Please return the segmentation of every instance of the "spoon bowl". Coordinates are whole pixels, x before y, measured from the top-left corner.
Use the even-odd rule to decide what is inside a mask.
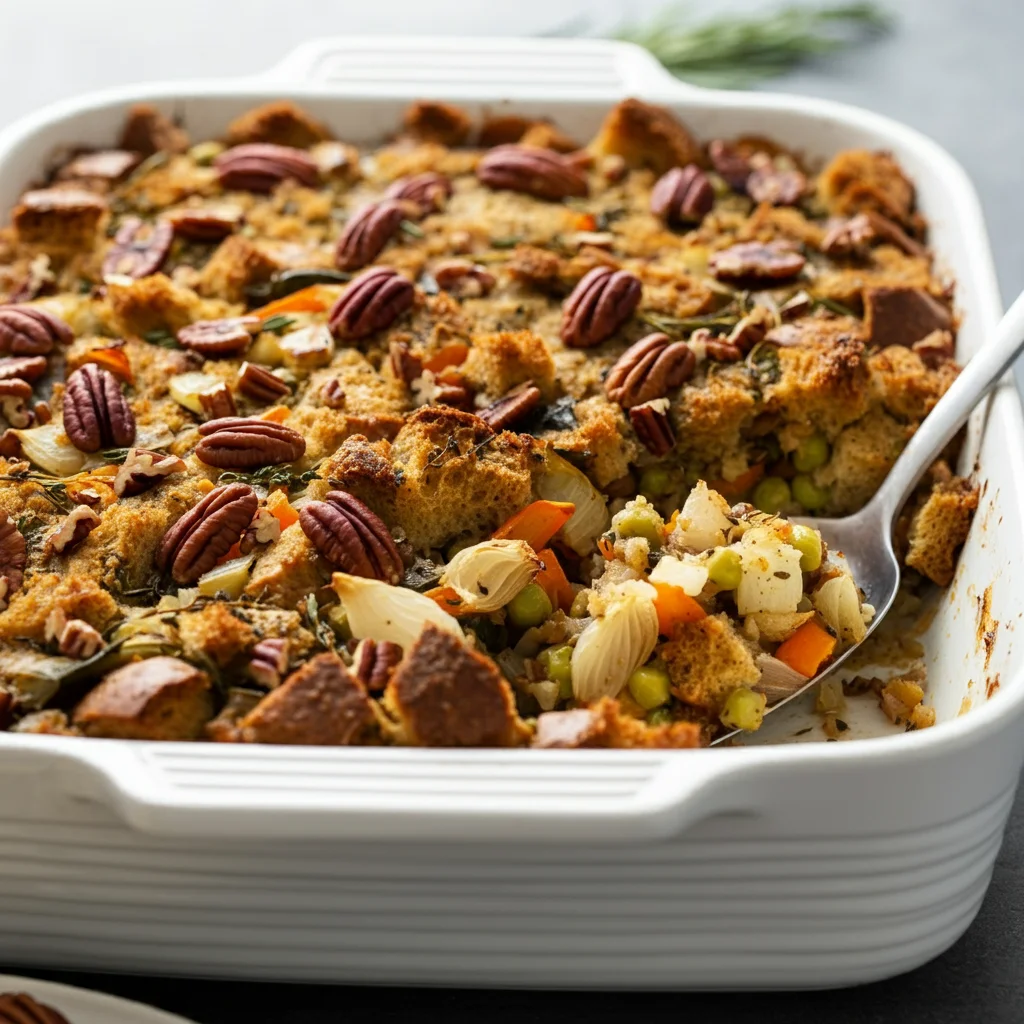
[[[843,556],[866,602],[876,610],[862,639],[835,657],[822,672],[766,708],[766,715],[801,695],[845,662],[873,632],[893,604],[900,584],[901,568],[892,543],[894,521],[929,466],[942,452],[986,394],[998,383],[1024,349],[1024,293],[1020,294],[1004,316],[990,341],[974,356],[913,435],[873,498],[858,512],[841,519],[795,518],[791,521],[818,529],[830,552]],[[740,732],[736,729],[718,736],[711,745],[721,744]]]

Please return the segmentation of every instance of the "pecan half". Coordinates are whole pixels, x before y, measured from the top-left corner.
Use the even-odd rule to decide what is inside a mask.
[[[224,469],[243,470],[263,466],[293,462],[302,457],[306,448],[305,439],[294,429],[272,421],[256,418],[225,417],[202,424],[199,428],[201,438],[193,452],[202,463]]]
[[[529,381],[492,403],[476,414],[496,432],[507,428],[527,416],[541,401],[541,391]]]
[[[356,277],[337,300],[327,316],[331,332],[339,338],[358,339],[389,327],[397,318],[412,306],[415,296],[415,289],[411,282],[393,269],[384,267],[373,267]]]
[[[639,279],[625,270],[614,271],[606,266],[598,266],[586,274],[579,282],[563,306],[561,337],[566,346],[577,348],[590,348],[607,339],[629,319],[640,301],[642,289]]]
[[[63,320],[39,308],[18,304],[0,305],[0,354],[9,354],[15,356],[38,356],[48,354],[57,343],[70,344],[74,339],[73,332]],[[25,372],[19,372],[17,376],[26,376]],[[42,372],[46,372],[44,362]]]
[[[741,193],[746,191],[747,182],[752,171],[750,161],[732,144],[723,140],[712,140],[708,146],[708,155],[713,168],[726,182],[734,190]]]
[[[865,211],[847,219],[837,221],[828,229],[820,247],[822,252],[832,257],[866,256],[871,244],[877,242],[892,244],[910,256],[923,256],[927,249],[911,237],[897,224],[888,218],[874,211]]]
[[[35,403],[32,410],[33,415],[38,425],[44,425],[52,421],[52,413],[49,404],[45,401],[40,400]]]
[[[670,223],[698,223],[712,209],[714,202],[714,190],[706,174],[694,163],[684,168],[675,167],[666,172],[656,183],[651,193],[650,206],[652,213]]]
[[[0,522],[0,609],[5,608],[7,600],[13,592],[21,587],[27,560],[27,546],[25,538],[8,514]]]
[[[623,354],[612,368],[604,382],[607,397],[625,409],[665,396],[670,390],[683,384],[692,377],[696,364],[696,357],[688,345],[681,341],[674,342],[664,333],[654,333],[638,341]]]
[[[255,364],[244,362],[239,372],[236,387],[247,397],[255,401],[265,403],[271,403],[282,397],[287,396],[291,390],[287,383],[267,369]]]
[[[56,530],[49,534],[44,543],[44,549],[47,554],[64,554],[79,545],[103,520],[87,504],[79,504],[66,516]]]
[[[200,393],[199,398],[205,420],[209,421],[237,416],[237,407],[232,394],[226,384],[220,383],[215,388]]]
[[[450,178],[441,173],[428,171],[411,177],[397,179],[386,189],[385,196],[391,199],[414,203],[421,209],[421,217],[433,211],[443,209],[446,201],[453,193],[453,187]]]
[[[632,407],[629,411],[629,418],[638,438],[651,454],[658,458],[666,455],[674,448],[676,439],[668,415],[668,399],[662,398]]]
[[[118,149],[116,150],[100,150],[81,154],[73,159],[59,171],[57,176],[59,180],[80,179],[97,179],[107,182],[116,182],[123,178],[141,162],[143,155],[134,151]]]
[[[183,347],[200,353],[208,358],[238,355],[248,347],[252,340],[252,332],[260,326],[261,318],[254,316],[240,316],[213,320],[200,320],[181,328],[177,333],[177,339]]]
[[[258,546],[273,543],[280,539],[281,533],[281,523],[267,508],[260,508],[248,526],[239,543],[242,554],[248,554]]]
[[[389,346],[389,362],[393,375],[399,380],[409,383],[421,376],[423,371],[423,363],[421,358],[413,353],[408,342],[393,340]]]
[[[402,659],[403,653],[399,645],[390,641],[376,641],[367,637],[359,642],[353,655],[353,672],[369,692],[383,692],[393,671]]]
[[[113,244],[103,261],[102,272],[104,277],[119,275],[138,279],[154,274],[159,270],[169,251],[173,238],[173,228],[165,220],[146,225],[139,217],[126,217],[114,237]]]
[[[68,1024],[67,1018],[50,1006],[40,1003],[26,993],[6,993],[0,996],[0,1024]]]
[[[805,257],[781,240],[767,243],[755,242],[743,242],[711,254],[709,261],[709,267],[714,277],[725,280],[773,281],[793,277],[802,270],[806,262]]]
[[[165,217],[176,235],[190,241],[203,242],[214,242],[219,241],[231,234],[241,225],[243,214],[239,208],[232,206],[199,208],[184,208],[168,212]]]
[[[218,561],[238,541],[258,508],[258,497],[252,487],[241,483],[233,483],[215,488],[171,527],[165,535],[157,552],[156,563],[161,572],[169,570],[175,582],[185,584],[194,582],[216,565]]]
[[[132,448],[118,471],[114,480],[113,489],[118,497],[132,497],[149,490],[171,474],[183,472],[187,469],[185,461],[174,455],[167,455],[140,448]]]
[[[758,153],[751,160],[752,171],[746,181],[746,192],[758,203],[765,202],[775,206],[797,205],[807,188],[807,177],[796,168],[778,166],[767,153]]]
[[[0,358],[0,380],[18,378],[31,382],[37,380],[46,373],[48,366],[45,356],[26,356],[24,357]]]
[[[257,643],[252,649],[248,669],[249,674],[258,684],[272,690],[279,685],[288,668],[290,648],[290,641],[286,638],[267,638]]]
[[[464,298],[487,296],[495,285],[497,279],[484,267],[467,260],[453,259],[441,262],[433,269],[433,275],[439,287],[453,295]]]
[[[588,185],[584,173],[568,159],[559,153],[538,147],[510,144],[496,147],[488,152],[477,165],[476,174],[481,183],[493,189],[506,189],[531,195],[538,198],[556,201],[572,196],[583,197],[588,195]]]
[[[335,254],[335,265],[342,270],[356,270],[366,266],[372,262],[395,233],[407,215],[407,209],[399,200],[385,199],[364,206],[355,212],[348,222],[336,245]]]
[[[90,363],[79,368],[68,378],[63,399],[63,427],[75,447],[84,452],[93,453],[105,448],[130,446],[135,438],[136,427],[134,416],[122,393],[120,384],[109,371]]]
[[[331,565],[352,575],[382,580],[395,585],[404,574],[404,566],[397,548],[384,522],[362,502],[347,492],[336,490],[328,493],[323,501],[309,502],[300,509],[299,520],[302,530],[318,550]]]
[[[282,181],[291,178],[308,187],[316,187],[319,181],[319,170],[315,161],[304,151],[296,148],[269,143],[251,143],[233,147],[219,154],[213,161],[221,184],[225,189],[269,193]]]

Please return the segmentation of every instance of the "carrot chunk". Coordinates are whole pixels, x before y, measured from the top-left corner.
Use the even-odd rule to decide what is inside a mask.
[[[283,297],[255,310],[250,314],[266,319],[275,315],[293,312],[321,312],[327,309],[327,302],[319,285],[313,285]]]
[[[764,474],[765,468],[763,463],[756,463],[732,481],[727,481],[723,479],[708,482],[708,487],[718,492],[728,499],[735,499],[740,497],[760,481]]]
[[[464,362],[469,352],[469,346],[462,342],[449,342],[430,358],[424,361],[423,368],[435,373],[447,367],[456,366]]]
[[[569,613],[575,595],[555,552],[550,548],[544,548],[536,553],[545,566],[534,580],[546,593],[553,606]]]
[[[575,505],[570,502],[558,502],[546,500],[539,500],[530,504],[507,520],[493,535],[495,539],[507,539],[522,540],[529,544],[535,551],[539,551],[547,546],[552,537],[562,528],[575,511]]]
[[[832,656],[837,639],[812,620],[803,624],[786,640],[777,649],[775,656],[797,672],[809,678],[817,674],[823,664]]]
[[[680,587],[662,582],[655,582],[651,584],[655,588],[657,595],[654,602],[659,624],[659,634],[672,637],[676,625],[698,621],[706,617],[706,612],[701,605]]]

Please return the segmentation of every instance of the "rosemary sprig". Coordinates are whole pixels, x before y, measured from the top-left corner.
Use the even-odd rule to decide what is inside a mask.
[[[295,319],[282,314],[277,314],[271,316],[264,321],[261,326],[262,331],[280,335],[295,323]]]
[[[158,328],[143,333],[142,337],[148,343],[159,347],[171,349],[180,349],[181,347],[174,333],[164,328]]]
[[[252,473],[230,471],[222,472],[218,478],[218,483],[240,482],[268,487],[285,487],[290,491],[301,489],[313,480],[319,479],[318,464],[313,468],[297,475],[287,466],[264,466]]]
[[[822,55],[835,52],[885,34],[893,26],[890,16],[874,2],[857,2],[831,7],[820,7],[797,3],[766,14],[727,14],[695,26],[686,24],[684,12],[675,6],[647,25],[630,25],[614,34],[619,38],[639,44],[653,54],[675,76],[694,83],[719,88],[741,88],[786,73]]]
[[[646,311],[639,314],[639,318],[645,323],[659,331],[676,338],[702,328],[707,328],[716,333],[732,330],[740,319],[739,313],[719,312],[720,313],[681,318]]]

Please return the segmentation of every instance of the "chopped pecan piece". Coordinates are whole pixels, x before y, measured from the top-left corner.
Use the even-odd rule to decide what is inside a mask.
[[[614,271],[605,265],[594,268],[581,279],[563,306],[561,337],[566,345],[573,348],[590,348],[609,338],[630,318],[640,301],[642,289],[639,279],[625,270]]]
[[[515,745],[520,737],[513,696],[508,684],[490,659],[470,649],[452,634],[429,623],[392,674],[384,700],[401,722],[406,742],[414,745],[440,747],[506,747]]]
[[[0,305],[0,354],[9,354],[13,356],[38,356],[48,354],[57,343],[70,344],[74,339],[73,332],[63,320],[39,308],[20,304]],[[47,365],[43,362],[41,372],[31,373],[39,364],[19,361],[12,372],[10,364],[5,360],[0,369],[7,367],[7,372],[2,376],[18,376],[28,379],[35,379],[45,371]]]
[[[417,138],[427,142],[434,142],[450,147],[462,145],[469,136],[473,124],[463,110],[449,104],[432,101],[418,101],[408,108],[403,118],[403,124],[406,131]]]
[[[31,382],[36,381],[46,373],[48,365],[45,356],[25,356],[27,357],[0,358],[0,380],[18,378]],[[3,327],[0,325],[0,340],[3,336]],[[0,322],[2,319],[2,307],[0,307]],[[3,343],[1,339],[0,347]]]
[[[709,261],[710,272],[717,278],[725,280],[749,280],[754,282],[782,280],[799,274],[806,262],[805,257],[781,240],[767,243],[749,242],[740,243],[711,254]]]
[[[733,190],[742,193],[746,191],[747,183],[752,171],[749,159],[741,153],[735,145],[724,140],[712,140],[708,146],[708,155],[713,168]]]
[[[742,353],[746,354],[756,345],[763,341],[770,330],[775,326],[776,320],[772,312],[766,307],[762,305],[755,305],[751,312],[739,320],[728,336],[727,341],[738,348]]]
[[[780,166],[767,154],[758,153],[751,160],[752,170],[746,182],[746,191],[757,203],[765,202],[775,206],[789,206],[796,205],[805,193],[807,186],[806,176],[796,168]]]
[[[624,409],[663,397],[671,390],[680,386],[692,377],[696,364],[696,357],[688,345],[681,341],[673,342],[666,334],[656,333],[647,336],[634,344],[616,362],[605,381],[605,391],[610,400],[616,402]]]
[[[183,208],[168,212],[164,217],[171,226],[174,234],[191,241],[202,242],[217,242],[231,234],[239,227],[242,221],[242,212],[238,207],[224,205],[217,207],[193,208]]]
[[[821,252],[833,257],[864,256],[872,243],[885,243],[893,245],[912,256],[924,256],[928,250],[907,234],[900,225],[875,211],[867,210],[849,218],[835,221],[826,233],[821,245]]]
[[[12,213],[12,221],[20,243],[31,245],[45,245],[48,250],[75,251],[90,248],[96,240],[97,231],[107,211],[107,204],[100,195],[78,188],[62,187],[25,192]]]
[[[113,486],[115,493],[118,497],[132,497],[147,491],[169,475],[186,471],[185,461],[174,455],[167,455],[139,448],[131,448],[123,464],[119,467]]]
[[[935,369],[945,363],[953,360],[955,356],[955,342],[951,332],[937,329],[915,343],[911,347],[929,369]]]
[[[31,398],[32,388],[29,383],[18,378],[0,379],[0,411],[9,424],[15,428],[24,428],[30,425],[34,417],[32,411],[27,408],[27,401]]]
[[[372,704],[361,682],[351,676],[338,655],[324,652],[314,657],[261,700],[259,704],[239,721],[238,728],[242,741],[253,743],[328,745],[355,745],[366,742],[371,736],[377,719]]]
[[[345,408],[346,400],[345,392],[337,378],[332,378],[325,383],[321,390],[321,397],[323,404],[332,409],[340,410]]]
[[[669,400],[662,398],[629,408],[630,421],[641,443],[656,457],[667,455],[675,445],[676,438],[668,416]]]
[[[385,199],[364,206],[353,214],[338,241],[335,250],[335,265],[342,270],[356,270],[366,266],[372,262],[395,233],[407,215],[407,209],[402,202],[392,199]]]
[[[479,417],[495,431],[505,430],[525,417],[539,405],[541,400],[541,392],[531,381],[527,381],[506,395],[492,403],[478,413]]]
[[[497,147],[489,151],[477,165],[476,174],[481,183],[493,189],[506,189],[531,195],[538,198],[556,201],[572,196],[581,197],[588,195],[587,179],[581,170],[560,154],[543,148],[514,144]]]
[[[420,377],[423,371],[422,359],[413,353],[408,343],[404,341],[392,340],[389,346],[389,361],[392,373],[399,380],[409,383]]]
[[[316,187],[319,180],[319,170],[315,161],[304,150],[268,143],[252,143],[233,147],[216,156],[214,163],[221,185],[226,189],[269,194],[281,181],[292,178],[308,188]]]
[[[201,438],[194,451],[197,458],[204,463],[224,469],[244,470],[256,467],[294,462],[304,454],[306,447],[305,439],[294,429],[272,421],[255,418],[225,417],[202,424],[199,429]]]
[[[138,165],[142,158],[140,153],[127,150],[100,150],[81,154],[73,159],[59,171],[57,177],[62,180],[75,179],[93,179],[109,182],[119,181]]]
[[[714,191],[706,174],[694,163],[684,168],[675,167],[666,172],[656,183],[651,194],[650,204],[652,213],[670,223],[686,224],[699,223],[714,205]]]
[[[377,579],[394,584],[400,580],[405,570],[401,556],[385,523],[361,501],[345,491],[336,490],[328,493],[323,501],[308,502],[299,510],[300,527],[317,549],[331,565],[352,575]]]
[[[13,592],[21,587],[27,562],[27,546],[25,538],[8,514],[0,522],[0,610],[6,607],[7,602]]]
[[[273,543],[280,539],[281,533],[281,523],[267,508],[260,508],[247,528],[239,543],[240,549],[243,554],[248,554],[258,546]]]
[[[402,648],[396,643],[389,641],[376,641],[370,638],[365,638],[359,642],[353,655],[353,671],[369,692],[374,693],[383,692],[395,668],[402,659]]]
[[[75,708],[72,721],[88,736],[152,740],[187,740],[200,738],[206,723],[214,715],[210,680],[206,673],[179,658],[159,656],[128,664],[107,675]]]
[[[45,554],[65,554],[80,544],[103,520],[87,504],[79,504],[64,518],[56,530],[49,534],[44,543]]]
[[[32,413],[38,425],[44,425],[52,421],[52,412],[49,404],[45,401],[40,400],[35,403],[32,410]]]
[[[210,421],[235,417],[238,411],[233,395],[225,383],[221,383],[212,389],[199,394],[199,398],[205,420]]]
[[[139,104],[130,109],[119,143],[122,149],[136,151],[146,157],[158,152],[177,153],[183,152],[188,148],[189,142],[187,134],[168,117],[151,105]]]
[[[173,228],[164,220],[147,225],[137,217],[127,217],[122,223],[114,238],[113,244],[103,262],[102,270],[104,277],[124,276],[136,279],[149,276],[157,272],[165,260],[173,240]]]
[[[267,638],[257,643],[252,649],[248,669],[249,674],[258,684],[272,690],[279,685],[289,664],[290,642],[287,638]]]
[[[495,285],[497,279],[484,267],[467,260],[454,259],[442,261],[433,269],[433,276],[441,289],[459,297],[480,297],[488,295]]]
[[[216,565],[218,561],[239,539],[251,521],[258,507],[258,499],[254,490],[246,484],[234,483],[215,488],[171,527],[165,535],[157,552],[156,563],[161,572],[169,570],[176,583],[185,584],[194,582]]]
[[[71,619],[63,623],[60,631],[56,638],[58,643],[58,649],[61,655],[78,660],[86,659],[92,657],[105,646],[103,638],[99,631],[88,623],[80,619]]]
[[[337,300],[328,315],[328,323],[333,334],[339,338],[357,340],[388,327],[413,305],[415,290],[411,282],[393,269],[384,267],[373,267],[356,277]]]
[[[453,191],[452,181],[446,175],[435,172],[425,172],[411,177],[398,179],[389,186],[385,193],[386,197],[394,200],[415,203],[419,208],[423,217],[431,212],[442,209]]]
[[[260,327],[261,319],[255,316],[241,316],[212,320],[197,321],[180,329],[177,334],[178,341],[185,348],[201,353],[206,358],[236,356],[248,348],[252,340],[252,333]]]
[[[871,288],[864,291],[865,330],[871,344],[880,348],[896,345],[909,347],[933,332],[950,330],[954,322],[948,307],[924,290],[913,288]]]
[[[806,291],[801,290],[796,293],[779,307],[780,318],[785,321],[798,319],[811,311],[814,306],[814,301]]]
[[[69,1024],[66,1017],[52,1007],[37,1001],[30,995],[23,993],[6,993],[0,996],[0,1024]]]
[[[239,372],[237,383],[238,390],[254,401],[265,403],[271,403],[289,394],[291,389],[282,379],[263,367],[252,363],[244,362]]]
[[[691,346],[698,350],[703,349],[706,358],[722,362],[737,362],[743,358],[743,353],[739,347],[726,339],[715,335],[708,328],[701,328],[693,332],[689,340]]]
[[[135,438],[136,427],[133,413],[123,395],[119,382],[110,372],[90,362],[79,368],[68,378],[63,399],[63,423],[65,431],[75,447],[90,454],[106,448],[130,446]]]

